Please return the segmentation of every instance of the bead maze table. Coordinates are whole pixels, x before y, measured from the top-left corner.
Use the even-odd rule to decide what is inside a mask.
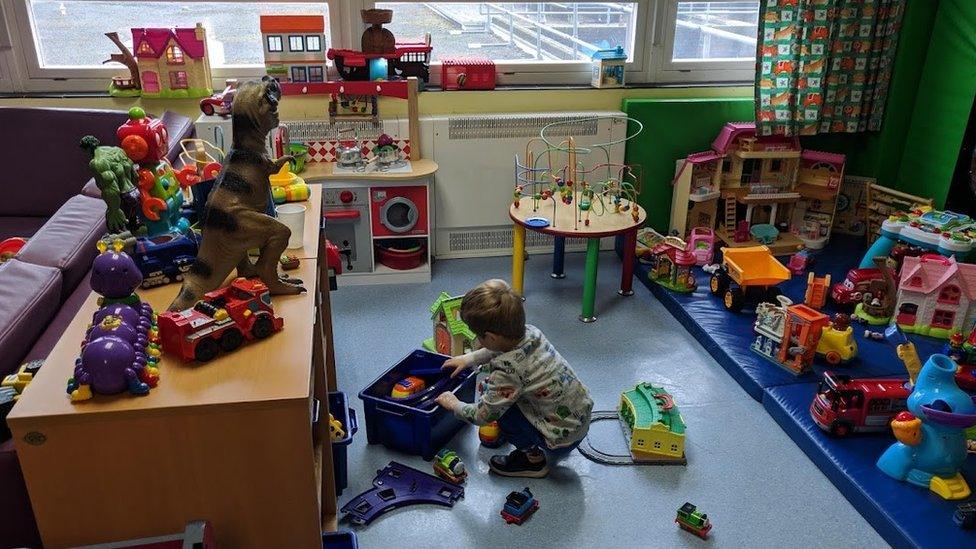
[[[558,132],[558,127],[567,122],[556,122],[543,128],[540,137],[528,141],[523,161],[516,157],[516,186],[509,214],[514,223],[512,285],[517,292],[524,293],[525,234],[527,229],[554,236],[553,278],[564,278],[564,258],[566,238],[581,238],[587,241],[583,288],[581,322],[595,322],[595,303],[596,283],[601,237],[620,236],[624,237],[622,275],[619,295],[626,296],[633,295],[632,284],[637,231],[646,219],[646,211],[636,203],[640,192],[642,172],[640,166],[609,162],[609,147],[635,137],[643,129],[638,121],[627,119],[635,125],[637,131],[617,141],[591,146],[602,151],[607,161],[584,169],[582,159],[593,150],[576,146],[572,137],[553,145],[548,136]]]

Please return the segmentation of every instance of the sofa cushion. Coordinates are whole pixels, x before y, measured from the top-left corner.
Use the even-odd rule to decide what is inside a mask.
[[[0,376],[5,376],[13,372],[21,364],[22,360],[50,321],[56,315],[61,303],[61,271],[56,268],[31,264],[14,258],[0,265],[0,278],[3,282],[0,286]]]
[[[96,242],[107,232],[104,218],[106,209],[105,203],[99,199],[77,195],[66,202],[44,226],[28,242],[21,250],[17,257],[21,261],[61,269],[63,278],[62,287],[62,299],[67,298],[90,269],[92,261],[97,253]]]
[[[47,220],[47,217],[24,217],[13,216],[9,217],[0,217],[0,241],[12,237],[30,237],[34,235]]]
[[[91,178],[83,187],[80,194],[87,196],[95,198],[101,198],[101,191],[95,182],[94,178]]]
[[[22,159],[36,158],[43,151],[53,151],[56,156],[41,164],[43,169],[35,170],[18,185],[6,185],[4,200],[0,201],[0,215],[42,216],[49,217],[72,196],[76,195],[91,176],[88,166],[90,157],[79,145],[80,138],[92,134],[105,144],[115,144],[115,130],[128,119],[125,111],[41,108],[0,107],[0,127],[16,130],[0,132],[0,158],[9,163],[18,162]]]
[[[64,300],[53,319],[49,322],[21,363],[33,360],[45,360],[55,346],[60,340],[63,333],[78,313],[92,291],[90,283],[90,274],[86,274],[78,285],[68,298]]]

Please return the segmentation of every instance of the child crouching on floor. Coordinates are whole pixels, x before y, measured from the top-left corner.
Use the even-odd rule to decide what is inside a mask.
[[[437,397],[437,403],[463,420],[481,426],[497,420],[504,441],[511,443],[516,449],[507,455],[495,455],[490,460],[490,471],[503,476],[541,478],[548,474],[550,464],[570,454],[587,434],[593,404],[588,391],[571,368],[537,328],[526,324],[522,298],[503,281],[495,279],[484,282],[464,295],[459,316],[477,336],[481,349],[447,360],[442,367],[453,370],[452,378],[465,369],[483,365],[482,372],[487,374],[481,399],[477,404],[463,403],[452,393],[446,391]]]

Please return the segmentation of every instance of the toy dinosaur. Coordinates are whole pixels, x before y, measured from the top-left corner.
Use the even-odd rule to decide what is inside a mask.
[[[106,219],[109,233],[119,233],[127,229],[134,233],[138,227],[138,213],[140,206],[137,167],[121,148],[112,146],[102,146],[96,137],[89,135],[81,139],[80,146],[92,156],[89,166],[94,173],[95,181],[107,206]]]
[[[168,310],[183,310],[192,306],[206,293],[219,287],[236,266],[238,276],[259,276],[273,295],[300,293],[306,291],[299,279],[279,279],[277,265],[291,235],[288,227],[265,213],[270,199],[270,176],[291,160],[289,155],[272,160],[265,154],[265,137],[279,124],[278,105],[282,92],[276,80],[266,76],[260,81],[247,82],[238,89],[232,108],[233,138],[232,147],[207,201],[201,221],[202,241],[196,261],[187,274],[181,290]],[[251,263],[247,251],[255,248],[261,251],[256,263]]]

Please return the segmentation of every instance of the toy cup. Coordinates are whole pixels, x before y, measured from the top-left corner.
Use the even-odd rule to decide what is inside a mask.
[[[287,246],[288,250],[303,247],[303,237],[305,220],[306,206],[301,204],[293,203],[286,203],[276,207],[277,216],[279,221],[286,225],[291,231]]]

